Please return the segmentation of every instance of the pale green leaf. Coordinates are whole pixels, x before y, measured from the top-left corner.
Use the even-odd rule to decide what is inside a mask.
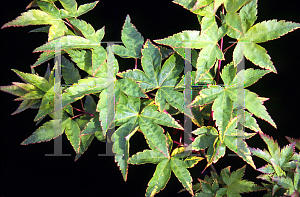
[[[47,80],[46,79],[35,74],[32,74],[24,73],[15,69],[12,69],[12,71],[13,71],[23,79],[27,81],[35,86],[41,90],[45,92],[47,92],[51,87],[51,86]]]
[[[128,161],[128,163],[132,164],[137,165],[148,163],[158,164],[159,163],[168,158],[163,154],[160,152],[154,150],[150,150],[146,149],[142,152],[139,152],[132,156]]]
[[[186,168],[185,166],[186,166],[184,162],[176,158],[171,158],[171,160],[170,161],[172,170],[177,178],[192,196],[193,194],[192,185],[192,181],[193,181],[191,176],[189,172]]]
[[[35,49],[33,52],[41,52],[46,51],[48,52],[55,51],[57,43],[60,43],[61,45],[60,50],[73,49],[90,49],[100,45],[98,43],[94,42],[82,37],[78,36],[75,36],[69,35],[67,36],[61,37],[51,41]]]
[[[20,26],[37,25],[41,25],[52,24],[53,20],[54,20],[50,15],[45,12],[41,10],[37,10],[31,9],[33,10],[30,10],[21,14],[22,15],[18,17],[14,20],[5,24],[1,27],[1,29],[7,27],[16,26]]]
[[[227,12],[236,12],[244,5],[250,1],[251,0],[224,0],[224,5],[226,9]]]
[[[24,89],[15,85],[10,85],[8,86],[0,86],[0,90],[4,92],[6,92],[16,96],[23,96],[29,92]]]
[[[251,42],[258,43],[264,42],[275,39],[279,38],[279,37],[284,35],[297,29],[300,28],[300,23],[286,22],[282,20],[281,21],[277,21],[277,19],[273,19],[275,20],[264,21],[260,23],[258,23],[251,27],[246,33],[239,41]]]
[[[251,42],[243,42],[243,48],[245,57],[249,60],[256,65],[260,66],[259,67],[267,69],[275,73],[277,73],[276,69],[273,64],[270,57],[267,53],[266,49],[265,49],[259,45],[256,44]]]
[[[146,192],[146,196],[149,197],[154,197],[154,195],[164,189],[171,176],[171,165],[168,159],[165,159],[157,165],[156,169],[153,176],[149,182],[148,185]]]
[[[62,5],[65,9],[66,11],[73,14],[74,12],[74,15],[77,11],[77,4],[76,0],[59,0]]]
[[[114,46],[114,52],[118,55],[125,58],[141,58],[141,51],[144,41],[144,39],[133,24],[131,22],[129,15],[127,15],[126,18],[125,22],[122,29],[121,35],[121,39],[125,47],[117,45],[118,46]]]
[[[94,8],[97,4],[99,1],[94,1],[96,2],[84,4],[79,6],[77,11],[76,13],[76,17],[78,17],[88,12]]]
[[[242,25],[245,32],[247,32],[252,25],[253,25],[257,18],[257,8],[258,0],[253,0],[247,4],[240,9],[239,14],[240,17],[242,21]]]

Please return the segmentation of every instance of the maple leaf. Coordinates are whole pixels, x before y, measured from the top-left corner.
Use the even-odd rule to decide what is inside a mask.
[[[213,85],[208,88],[201,90],[199,95],[194,99],[191,105],[194,106],[201,106],[213,102],[212,109],[214,111],[213,115],[213,119],[216,120],[216,124],[219,130],[222,134],[220,139],[223,144],[223,136],[227,126],[232,116],[234,105],[237,101],[237,99],[245,100],[245,107],[252,113],[258,117],[263,119],[267,121],[276,128],[275,124],[267,112],[261,101],[256,94],[246,89],[244,95],[237,95],[237,87],[244,83],[243,89],[247,87],[258,81],[261,77],[270,72],[265,70],[255,70],[251,68],[244,71],[245,70],[240,71],[235,77],[236,70],[232,62],[223,68],[221,76],[223,80],[225,85],[224,87],[218,86],[213,86]],[[250,118],[246,118],[244,124],[251,128],[253,127],[257,129],[257,123]],[[238,78],[243,74],[244,78],[243,82],[238,82]]]
[[[193,168],[197,163],[203,159],[202,157],[193,156],[188,157],[191,151],[184,152],[185,148],[181,147],[174,149],[171,155],[167,155],[163,153],[155,147],[149,144],[151,149],[147,149],[142,152],[139,152],[129,158],[128,162],[135,165],[139,165],[147,163],[157,164],[156,169],[150,181],[149,181],[145,196],[150,197],[154,196],[157,193],[164,189],[170,178],[172,171],[177,178],[182,184],[185,189],[193,196],[192,182],[192,178],[187,168]],[[166,137],[163,142],[164,149],[168,149],[167,150],[169,154],[171,152],[173,143],[170,136],[166,131]]]
[[[163,111],[166,107],[167,103],[176,109],[185,114],[193,118],[193,116],[190,109],[186,107],[185,103],[184,96],[181,92],[176,91],[174,88],[178,80],[178,75],[182,72],[183,68],[183,59],[179,55],[175,54],[171,55],[165,62],[161,68],[162,57],[159,48],[154,45],[148,40],[147,40],[142,51],[142,65],[144,72],[138,69],[128,70],[118,74],[118,76],[131,79],[137,82],[143,90],[144,92],[148,92],[157,89],[155,96],[155,103],[159,106],[159,111]]]
[[[157,111],[158,107],[152,103],[150,103],[147,101],[141,102],[139,97],[126,96],[123,92],[120,92],[119,97],[119,101],[116,108],[115,122],[115,126],[121,126],[112,134],[112,141],[114,141],[113,148],[113,152],[116,153],[115,160],[118,164],[122,173],[124,179],[126,182],[127,176],[129,153],[129,141],[132,135],[139,129],[144,135],[148,144],[151,148],[156,149],[163,155],[168,158],[169,156],[166,139],[163,128],[158,125],[161,125],[171,127],[182,130],[184,129],[177,123],[173,117],[166,113]]]

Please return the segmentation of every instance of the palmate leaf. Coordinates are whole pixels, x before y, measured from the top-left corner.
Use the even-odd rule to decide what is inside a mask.
[[[119,101],[119,96],[121,91],[126,94],[130,96],[137,97],[142,97],[146,98],[148,97],[142,90],[137,83],[130,79],[119,79],[115,82],[114,91],[115,92],[109,93],[114,95],[114,97],[109,97],[110,100],[107,100],[107,93],[107,89],[103,90],[100,94],[99,97],[99,101],[97,105],[97,111],[100,112],[100,116],[101,124],[104,134],[105,135],[106,135],[107,129],[111,128],[110,126],[113,120],[113,117],[108,117],[107,108],[108,110],[108,103],[113,104],[114,104],[114,108]],[[112,120],[109,123],[108,120]],[[109,114],[112,115],[112,114],[113,113]]]
[[[250,90],[245,89],[245,95],[237,95],[237,85],[240,85],[237,79],[240,75],[244,74],[245,77],[242,83],[244,83],[244,88],[250,86],[263,76],[270,71],[265,71],[249,69],[245,71],[240,71],[234,79],[232,79],[235,74],[235,70],[232,63],[231,63],[223,68],[221,76],[224,82],[225,83],[229,83],[229,85],[224,87],[216,86],[209,86],[209,88],[201,90],[199,95],[195,98],[191,105],[192,107],[199,106],[213,102],[212,109],[214,112],[213,117],[221,133],[221,143],[223,140],[224,132],[232,116],[233,107],[233,103],[237,103],[237,99],[244,100],[246,108],[252,113],[256,116],[267,121],[276,128],[275,124],[267,112],[265,107],[262,104],[262,102],[255,93],[248,91]],[[248,124],[253,124],[253,120],[247,118],[246,121],[252,121],[252,122]]]
[[[149,181],[145,196],[153,197],[157,193],[164,189],[169,180],[171,176],[172,170],[177,178],[182,184],[185,190],[189,191],[189,193],[193,195],[192,182],[192,178],[187,168],[193,167],[204,158],[198,157],[188,157],[188,155],[178,155],[184,151],[184,149],[182,146],[180,151],[178,148],[173,151],[171,157],[169,155],[167,156],[159,151],[158,149],[146,150],[137,153],[129,158],[128,162],[131,164],[138,165],[148,163],[158,164],[157,165],[156,169],[150,181]],[[167,141],[172,142],[172,140],[167,132],[166,135],[169,136]],[[164,147],[168,149],[170,153],[172,147]],[[183,157],[186,157],[186,159],[182,160]]]
[[[299,161],[293,161],[294,159],[295,152],[294,148],[296,142],[290,144],[280,149],[277,142],[267,135],[262,133],[260,133],[261,138],[262,138],[267,145],[268,147],[268,151],[266,150],[261,151],[263,150],[253,148],[249,148],[252,154],[263,159],[269,163],[269,164],[259,169],[259,171],[263,172],[264,173],[273,173],[269,175],[272,178],[277,177],[286,176],[286,172],[284,171],[288,171],[291,169],[296,169],[297,164],[295,164]],[[259,178],[265,179],[263,175]],[[270,183],[272,179],[267,179]]]
[[[220,188],[215,192],[216,196],[221,196],[225,195],[230,196],[237,196],[241,197],[241,195],[239,194],[245,193],[259,191],[264,189],[264,188],[257,185],[253,182],[252,181],[242,180],[245,171],[246,165],[241,168],[231,173],[230,172],[230,165],[226,168],[222,169],[220,177],[225,184],[225,187],[221,188]]]
[[[265,21],[253,25],[257,17],[257,0],[253,0],[246,5],[240,10],[239,14],[231,12],[227,13],[225,17],[226,23],[230,28],[227,34],[230,37],[237,39],[238,42],[234,50],[233,57],[235,67],[243,59],[243,55],[254,64],[271,71],[277,74],[277,72],[270,57],[265,49],[256,43],[265,42],[271,40],[276,39],[296,29],[300,28],[300,24],[291,22],[273,20]]]
[[[158,112],[157,109],[158,107],[152,104],[149,104],[145,106],[140,102],[140,98],[130,96],[126,96],[124,93],[120,92],[119,98],[119,102],[116,107],[115,124],[116,126],[120,126],[115,132],[112,137],[114,142],[113,150],[116,154],[115,160],[118,164],[122,173],[125,182],[127,177],[127,172],[129,153],[129,140],[136,130],[139,128],[144,135],[148,144],[151,148],[156,149],[160,152],[167,157],[169,157],[169,152],[167,144],[167,139],[164,134],[164,130],[157,124],[179,129],[183,129],[171,116],[163,112]]]
[[[176,109],[185,114],[184,95],[179,92],[174,90],[174,86],[175,86],[178,80],[178,75],[182,72],[183,68],[183,59],[179,55],[175,54],[171,55],[165,62],[162,68],[161,67],[162,58],[159,49],[148,40],[147,40],[142,51],[142,65],[144,72],[138,69],[128,70],[118,74],[118,76],[131,79],[137,82],[143,90],[143,91],[148,92],[157,89],[155,98],[155,102],[158,106],[161,113],[166,107],[167,103]],[[188,109],[187,115],[193,118],[193,116],[190,109]]]
[[[202,49],[199,54],[197,61],[197,74],[195,82],[197,82],[208,73],[217,60],[215,59],[224,60],[224,56],[222,52],[219,47],[218,42],[226,33],[226,28],[222,27],[218,28],[217,24],[213,16],[206,16],[202,19],[201,26],[202,30],[200,35],[200,31],[184,31],[164,39],[154,40],[154,42],[170,46],[174,48],[183,48]]]
[[[122,29],[121,35],[121,39],[125,47],[120,45],[115,45],[114,48],[114,52],[121,57],[126,58],[141,58],[141,50],[144,43],[144,39],[132,23],[129,15],[127,15],[126,18],[125,22]]]

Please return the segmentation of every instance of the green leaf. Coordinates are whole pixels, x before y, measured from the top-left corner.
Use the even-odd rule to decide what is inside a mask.
[[[78,70],[74,65],[73,63],[68,60],[64,57],[62,56],[61,64],[62,68],[62,75],[65,82],[65,83],[70,85],[78,82],[79,79],[81,79],[81,77]]]
[[[84,4],[79,6],[77,11],[76,13],[76,17],[78,17],[88,12],[94,8],[95,8],[95,7],[99,1],[94,1],[96,2]]]
[[[147,142],[151,149],[156,150],[166,156],[164,157],[169,157],[169,151],[166,137],[163,130],[158,124],[179,129],[183,129],[171,116],[165,113],[157,111],[157,106],[150,104],[145,107],[146,108],[141,108],[141,104],[140,99],[135,97],[127,96],[122,92],[119,97],[119,102],[116,108],[115,121],[115,126],[120,126],[113,136],[116,135],[114,145],[116,154],[124,155],[126,156],[119,156],[115,158],[119,165],[123,175],[123,177],[126,181],[127,169],[127,163],[129,152],[129,144],[128,140],[133,133],[132,132],[137,130],[139,126],[146,139]],[[124,137],[129,136],[126,138]]]
[[[129,141],[132,135],[136,132],[138,128],[138,124],[135,122],[130,121],[126,123],[121,126],[114,132],[112,136],[113,146],[113,151],[116,155],[115,156],[115,162],[117,162],[123,176],[124,181],[128,180],[127,179],[128,169],[129,149]]]
[[[55,51],[55,45],[56,47],[57,43],[61,43],[61,47],[60,48],[61,50],[72,49],[89,49],[94,48],[97,46],[99,46],[99,44],[82,37],[78,36],[75,36],[69,35],[67,36],[61,37],[51,41],[35,49],[33,52],[41,52],[46,51],[48,52]]]
[[[245,32],[247,32],[252,25],[253,25],[257,18],[257,6],[258,0],[252,0],[252,1],[242,7],[239,12],[239,15],[242,21],[242,25]]]
[[[243,96],[243,98],[239,98],[240,100],[244,100],[245,104],[245,107],[252,113],[256,116],[270,123],[273,127],[277,128],[276,125],[268,113],[261,99],[259,99],[258,95],[252,92],[247,89],[245,89],[245,94],[243,95],[237,95],[236,93],[236,89],[234,88],[227,88],[228,94],[233,101],[233,102],[237,102],[237,96],[239,97]]]
[[[295,151],[294,149],[295,145],[295,141],[294,143],[287,145],[281,149],[280,156],[280,161],[279,165],[282,166],[288,162],[293,156]]]
[[[249,68],[250,69],[244,70],[239,71],[232,81],[231,84],[234,84],[239,85],[236,79],[240,79],[243,78],[239,83],[245,83],[243,84],[244,88],[250,86],[255,83],[261,78],[265,75],[271,72],[269,70],[265,70]]]
[[[250,1],[251,0],[224,0],[224,5],[226,9],[227,12],[236,12],[244,5]]]
[[[92,135],[85,135],[80,137],[80,143],[78,151],[78,153],[76,153],[75,160],[73,161],[77,161],[86,150],[87,150],[91,143],[94,138],[95,134],[90,134]]]
[[[274,181],[280,186],[288,190],[287,194],[290,195],[292,195],[294,192],[295,191],[292,179],[289,177],[273,177],[272,180]]]
[[[32,91],[18,98],[14,99],[14,101],[24,100],[29,99],[39,99],[43,97],[45,93],[44,92],[40,90],[35,90],[37,91]]]
[[[166,107],[168,103],[173,107],[181,112],[186,114],[192,118],[193,116],[189,108],[185,112],[185,100],[183,94],[174,90],[174,86],[175,86],[178,80],[178,75],[182,72],[183,68],[183,59],[179,55],[175,54],[171,55],[165,62],[162,68],[161,67],[162,58],[158,47],[157,47],[150,42],[150,40],[147,40],[142,51],[142,65],[144,72],[138,69],[128,70],[119,74],[120,77],[132,79],[137,82],[144,92],[148,92],[153,90],[158,89],[155,98],[155,102],[158,106],[160,111],[163,111]]]
[[[31,108],[36,104],[40,102],[41,101],[36,99],[34,100],[26,100],[22,101],[20,105],[15,112],[14,112],[10,115],[14,115],[26,110],[26,109]]]
[[[198,49],[202,48],[206,46],[206,44],[205,42],[201,42],[200,37],[200,31],[192,30],[186,30],[179,33],[173,35],[169,37],[162,39],[154,40],[156,43],[165,45],[170,46],[176,48],[185,48],[186,45],[184,44],[188,43],[192,50],[193,48]]]
[[[76,0],[59,0],[62,5],[65,9],[66,11],[72,14],[75,14],[77,11],[77,5]]]
[[[232,38],[239,39],[239,38],[244,36],[244,30],[242,26],[242,22],[241,18],[238,13],[232,12],[228,12],[225,17],[226,24],[231,28],[227,31],[227,35]]]
[[[73,148],[76,153],[80,152],[79,151],[80,139],[80,129],[76,121],[69,119],[68,123],[66,124],[65,133]]]
[[[186,166],[184,162],[176,158],[171,158],[170,162],[172,170],[177,178],[187,190],[191,195],[195,195],[193,194],[192,185],[192,178],[189,172],[186,168],[185,166]]]
[[[142,164],[149,163],[157,164],[161,162],[167,158],[165,155],[160,152],[154,150],[150,150],[146,149],[142,152],[140,152],[134,155],[129,159],[128,163],[138,165]]]
[[[125,79],[118,79],[117,84],[117,85],[121,86],[119,88],[126,94],[130,96],[139,97],[141,97],[148,98],[148,97],[143,91],[137,83],[131,79],[127,78],[123,78]]]
[[[268,136],[268,135],[261,133],[260,134],[260,135],[264,142],[267,144],[269,152],[271,156],[271,157],[275,159],[276,162],[277,160],[279,164],[280,158],[279,160],[280,156],[280,149],[278,145],[277,141],[274,141],[273,138]]]
[[[141,51],[144,41],[144,39],[132,23],[129,15],[127,15],[126,18],[125,22],[122,29],[121,38],[122,41],[125,46],[115,45],[114,48],[114,52],[121,57],[126,58],[141,58]]]
[[[155,172],[153,176],[149,182],[148,185],[146,192],[146,196],[152,197],[157,193],[164,189],[166,185],[170,178],[171,174],[171,165],[168,159],[165,159],[157,165]]]
[[[286,136],[286,139],[291,143],[296,142],[295,146],[299,149],[297,150],[300,150],[300,139],[296,139]]]
[[[268,151],[266,150],[263,151],[257,148],[258,149],[252,148],[249,147],[249,149],[253,155],[254,155],[263,159],[269,163],[270,163],[270,159],[272,158]]]
[[[193,134],[198,135],[192,143],[192,149],[195,150],[203,150],[207,148],[209,146],[213,146],[213,145],[215,141],[218,137],[218,133],[216,129],[213,127],[209,126],[207,127],[204,126],[197,129],[192,132]]]
[[[38,59],[32,66],[33,67],[35,67],[43,63],[44,63],[49,60],[55,57],[55,52],[53,51],[51,52],[45,52],[41,53],[39,58]],[[65,51],[61,51],[61,55],[65,53]]]
[[[15,85],[10,85],[8,86],[0,86],[0,90],[4,92],[6,92],[16,96],[23,96],[29,92],[24,89]]]
[[[99,131],[102,131],[102,129],[100,125],[99,117],[99,113],[95,113],[95,116],[91,119],[90,120],[86,125],[82,131],[81,134],[81,136],[87,135],[91,135],[94,134]]]
[[[73,85],[66,89],[66,92],[62,94],[62,107],[64,107],[73,102],[80,99],[85,95],[89,94],[98,93],[105,89],[107,86],[107,79],[103,78],[91,77],[87,77],[89,78],[81,79],[78,82],[78,83],[73,84]]]
[[[233,79],[235,78],[237,70],[237,68],[233,66],[233,63],[232,62],[228,64],[223,68],[221,75],[221,77],[224,83],[224,85],[228,85],[232,83]],[[235,85],[236,83],[237,82],[233,82]]]
[[[300,24],[291,22],[279,21],[278,22],[275,18],[274,20],[264,21],[260,23],[258,23],[251,27],[246,33],[239,41],[246,42],[260,43],[279,38],[279,37],[284,35],[297,29],[300,28]]]
[[[61,135],[64,131],[66,124],[70,119],[66,119],[60,125],[59,122],[56,120],[51,120],[47,122],[46,122],[34,132],[33,132],[31,136],[30,136],[25,140],[21,143],[21,145],[25,145],[42,142],[49,141]],[[57,131],[61,131],[62,132],[57,132]],[[61,127],[61,129],[58,128]]]
[[[226,191],[227,196],[241,196],[238,194],[252,192],[257,191],[265,189],[259,186],[258,186],[253,182],[245,180],[241,180],[244,175],[244,173],[246,165],[241,168],[231,173],[230,172],[230,166],[226,168],[221,171],[221,176],[224,182],[227,186],[226,187],[227,190]]]
[[[24,73],[15,69],[12,69],[12,71],[13,71],[23,79],[27,81],[35,86],[41,90],[45,92],[47,92],[51,87],[51,86],[47,80],[46,79],[35,74],[32,74]]]
[[[245,136],[245,134],[237,131],[235,128],[237,125],[237,117],[236,117],[232,119],[231,120],[228,125],[226,130],[225,133],[224,141],[227,147],[234,152],[252,167],[255,169],[256,169],[256,167],[252,159],[250,149],[249,149],[247,144],[244,140]]]
[[[31,9],[33,10],[30,10],[21,14],[22,15],[18,17],[14,20],[5,24],[0,28],[2,29],[8,27],[15,26],[13,27],[19,26],[38,25],[43,25],[52,24],[53,20],[53,17],[52,17],[48,14],[45,12],[41,10],[37,10]]]
[[[90,40],[92,42],[98,43],[102,40],[99,41],[96,35],[96,33],[94,29],[91,25],[87,23],[83,20],[76,19],[74,18],[70,18],[69,20],[73,26],[74,26],[79,29],[86,39]]]

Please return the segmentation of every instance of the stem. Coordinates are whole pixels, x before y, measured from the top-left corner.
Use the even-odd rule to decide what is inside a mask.
[[[135,69],[137,69],[137,58],[135,58]]]
[[[230,45],[230,46],[223,50],[223,54],[225,52],[230,48],[238,42],[236,42]]]
[[[73,119],[80,116],[84,115],[84,113],[71,117],[71,119]]]
[[[85,37],[82,33],[82,32],[72,25],[68,19],[66,18],[64,22],[76,32],[80,35],[80,36],[85,38]]]
[[[94,115],[87,112],[83,110],[78,109],[72,106],[73,108],[74,109],[78,111],[83,113],[84,114],[90,115],[90,116],[94,117]],[[82,114],[81,113],[81,115],[82,115]],[[74,117],[75,117],[75,116],[74,115]]]

